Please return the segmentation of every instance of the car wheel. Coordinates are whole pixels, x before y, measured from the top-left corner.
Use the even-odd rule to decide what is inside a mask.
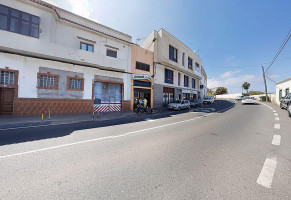
[[[182,109],[179,107],[176,109],[179,111]]]
[[[280,104],[280,108],[283,109],[283,106],[281,102]]]

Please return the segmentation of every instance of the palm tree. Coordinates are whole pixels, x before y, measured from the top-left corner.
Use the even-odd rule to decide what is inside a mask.
[[[242,85],[242,87],[246,90],[247,90],[248,93],[248,89],[250,88],[250,83],[246,82],[245,81]]]

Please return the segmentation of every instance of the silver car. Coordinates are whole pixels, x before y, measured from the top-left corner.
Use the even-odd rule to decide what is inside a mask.
[[[190,102],[187,100],[177,100],[173,103],[168,104],[168,109],[173,110],[189,109],[190,107]]]

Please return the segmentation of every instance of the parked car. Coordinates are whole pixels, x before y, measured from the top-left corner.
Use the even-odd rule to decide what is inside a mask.
[[[203,104],[213,104],[215,100],[214,99],[213,97],[207,97],[203,99]]]
[[[289,107],[287,109],[289,117],[291,118],[291,105],[289,105]]]
[[[236,100],[240,100],[244,99],[244,96],[238,96],[237,95]]]
[[[198,107],[202,106],[202,101],[199,99],[194,99],[190,100],[190,107],[195,107],[193,108]]]
[[[190,102],[187,100],[177,100],[173,103],[168,104],[168,109],[173,110],[189,109],[190,107]]]
[[[242,104],[244,105],[245,104],[258,104],[258,101],[253,97],[244,97],[242,100]]]
[[[280,104],[280,108],[283,109],[287,109],[290,104],[291,106],[291,93],[288,93],[285,97],[281,99]]]

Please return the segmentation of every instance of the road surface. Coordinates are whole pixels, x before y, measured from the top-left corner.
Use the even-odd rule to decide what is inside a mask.
[[[175,199],[278,199],[291,199],[291,121],[288,117],[286,112],[273,105],[243,105],[239,102],[223,100],[219,100],[213,105],[181,112],[174,112],[152,115],[142,115],[138,118],[104,122],[90,122],[66,125],[16,129],[0,130],[0,199]]]

